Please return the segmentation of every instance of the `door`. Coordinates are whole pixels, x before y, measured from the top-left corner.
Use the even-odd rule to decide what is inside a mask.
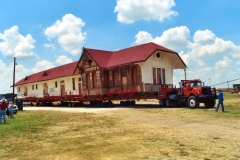
[[[121,84],[122,82],[121,86],[122,90],[127,90],[127,70],[126,69],[122,69],[121,74]]]
[[[81,95],[82,93],[82,84],[80,83],[78,83],[79,94]]]
[[[43,94],[47,96],[48,96],[48,87],[47,83],[44,83],[44,87]]]
[[[61,86],[61,97],[64,97],[65,95],[65,85],[63,83]]]

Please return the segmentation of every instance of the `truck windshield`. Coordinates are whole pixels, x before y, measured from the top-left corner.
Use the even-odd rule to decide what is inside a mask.
[[[202,86],[202,83],[200,82],[191,82],[190,85],[192,87],[198,86]]]

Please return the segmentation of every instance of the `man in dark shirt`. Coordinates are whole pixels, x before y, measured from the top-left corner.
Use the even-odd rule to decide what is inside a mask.
[[[0,124],[2,124],[2,117],[4,120],[4,124],[6,124],[6,110],[8,107],[7,103],[6,103],[4,98],[3,98],[1,103],[0,101]]]

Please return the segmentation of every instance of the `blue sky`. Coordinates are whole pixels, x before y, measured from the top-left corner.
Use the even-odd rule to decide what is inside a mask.
[[[1,83],[0,88],[0,93],[11,93],[12,91],[13,63],[13,57],[15,56],[17,60],[16,73],[16,81],[21,79],[30,74],[71,62],[76,61],[80,58],[82,46],[89,48],[108,50],[112,51],[152,41],[153,42],[178,52],[187,66],[187,79],[199,78],[204,81],[208,85],[212,85],[240,78],[240,28],[239,0],[197,0],[193,1],[185,0],[98,0],[50,0],[0,0],[0,69],[1,73],[0,78]],[[184,79],[184,75],[183,70],[175,70],[173,82],[175,85],[180,79]],[[240,84],[239,80],[215,86],[226,88],[235,84]]]

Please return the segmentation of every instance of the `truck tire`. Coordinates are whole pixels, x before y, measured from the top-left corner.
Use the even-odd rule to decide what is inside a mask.
[[[165,107],[166,105],[166,100],[164,99],[160,99],[159,102],[160,107]]]
[[[216,102],[215,99],[211,99],[213,100],[209,100],[205,102],[204,103],[204,104],[206,108],[213,108],[214,107]]]
[[[169,98],[167,98],[165,102],[167,108],[168,107],[173,107],[174,105],[173,100],[172,100]]]
[[[199,103],[198,99],[194,96],[190,96],[188,99],[188,102],[187,103],[189,108],[194,109],[199,107]]]

